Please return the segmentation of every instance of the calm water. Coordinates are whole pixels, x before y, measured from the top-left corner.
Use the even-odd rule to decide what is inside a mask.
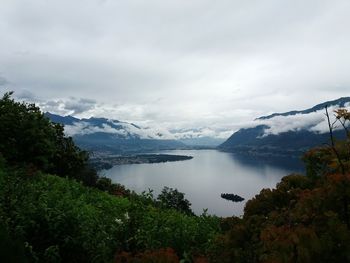
[[[300,165],[289,160],[278,160],[274,163],[269,160],[258,161],[253,159],[248,159],[237,156],[233,154],[221,152],[214,150],[183,150],[179,151],[170,151],[169,154],[190,155],[194,157],[193,159],[184,161],[150,164],[136,164],[115,166],[111,169],[106,171],[102,171],[101,174],[110,178],[115,182],[123,184],[128,188],[134,190],[139,193],[151,187],[157,195],[164,186],[176,188],[181,192],[185,192],[185,196],[192,204],[192,208],[196,214],[201,214],[204,208],[208,208],[208,213],[220,216],[242,215],[245,201],[251,198],[258,193],[264,188],[273,188],[282,177],[293,172],[301,170]],[[234,203],[221,198],[220,194],[224,192],[237,194],[247,199],[243,202],[239,203]]]

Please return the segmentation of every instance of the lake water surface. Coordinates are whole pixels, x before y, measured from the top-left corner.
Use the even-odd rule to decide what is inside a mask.
[[[263,161],[251,158],[247,159],[237,155],[213,150],[177,150],[162,153],[194,156],[194,158],[190,160],[174,162],[147,164],[136,164],[115,166],[108,170],[102,171],[101,175],[111,178],[113,182],[119,183],[124,185],[128,188],[140,193],[150,188],[154,190],[155,194],[159,194],[164,186],[176,188],[181,192],[185,193],[185,197],[191,202],[193,211],[197,214],[201,214],[204,208],[208,208],[208,213],[220,216],[238,216],[242,215],[245,202],[259,193],[262,188],[273,188],[282,177],[293,172],[301,171],[302,169],[299,163],[286,159],[275,160],[267,159]],[[245,198],[245,201],[238,203],[234,203],[221,198],[220,193],[232,193],[237,194]]]

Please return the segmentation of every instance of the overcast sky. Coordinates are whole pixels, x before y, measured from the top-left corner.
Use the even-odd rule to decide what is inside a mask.
[[[46,110],[62,114],[72,114],[79,117],[100,116],[151,125],[155,123],[170,128],[186,128],[209,127],[220,130],[234,130],[260,115],[310,107],[318,103],[350,95],[350,0],[258,0],[254,1],[212,0],[61,0],[0,0],[0,90],[14,90],[18,98],[36,101]]]

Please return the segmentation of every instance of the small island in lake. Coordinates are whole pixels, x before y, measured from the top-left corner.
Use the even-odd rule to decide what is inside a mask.
[[[235,194],[223,193],[222,192],[221,197],[224,199],[229,200],[235,202],[240,202],[244,201],[244,198],[240,196]]]
[[[179,155],[159,154],[139,154],[141,155],[125,156],[101,156],[91,159],[90,164],[97,170],[109,169],[116,165],[131,164],[155,163],[169,162],[189,160],[193,158],[192,156]]]

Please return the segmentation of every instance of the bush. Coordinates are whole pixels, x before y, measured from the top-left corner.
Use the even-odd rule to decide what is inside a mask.
[[[40,174],[28,177],[25,172],[16,170],[7,172],[1,174],[0,216],[3,222],[7,222],[7,226],[15,239],[25,240],[27,244],[27,252],[31,259],[38,258],[45,261],[49,257],[55,257],[65,262],[89,262],[93,261],[104,262],[109,261],[117,248],[123,245],[124,225],[119,223],[119,219],[123,219],[129,205],[129,201],[123,198],[115,198],[92,188],[86,188],[71,180],[63,179],[55,176]]]
[[[200,254],[204,254],[211,241],[219,230],[219,220],[215,217],[204,215],[198,217],[186,215],[175,210],[158,208],[150,204],[145,204],[142,198],[133,198],[127,199],[110,195],[99,190],[83,186],[73,180],[40,173],[28,174],[26,169],[10,169],[0,168],[0,221],[5,222],[5,226],[12,240],[22,240],[22,245],[29,260],[39,259],[44,262],[60,261],[65,262],[107,262],[113,259],[114,255],[123,252],[134,253],[149,250],[155,250],[167,247],[172,247],[180,258],[185,251]]]
[[[179,192],[177,189],[170,188],[168,187],[164,187],[161,192],[158,196],[157,201],[159,201],[160,205],[165,208],[175,209],[176,210],[186,214],[193,215],[193,211],[190,209],[191,204],[188,200],[184,198],[184,193]]]

